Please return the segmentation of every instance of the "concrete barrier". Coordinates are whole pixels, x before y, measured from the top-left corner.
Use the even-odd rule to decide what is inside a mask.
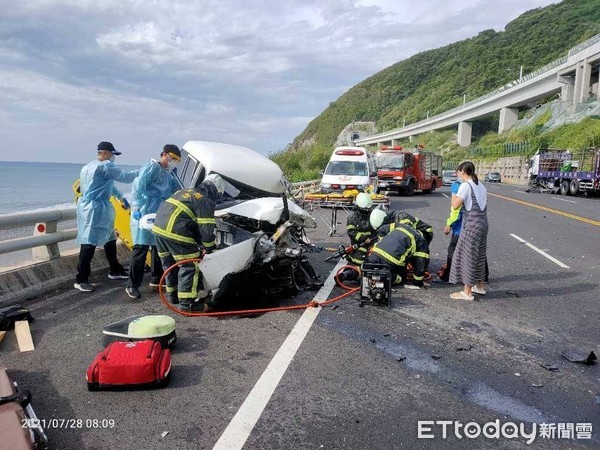
[[[491,172],[498,172],[501,174],[503,183],[522,185],[526,185],[528,180],[527,167],[528,157],[522,156],[517,157],[504,157],[497,160],[497,161],[488,163],[480,161],[475,161],[477,175],[483,180],[486,173]]]
[[[0,306],[11,304],[38,297],[64,286],[70,286],[74,283],[77,266],[79,250],[75,249],[54,260],[37,263],[30,263],[0,272]],[[98,248],[92,262],[92,282],[99,272],[103,272],[109,267],[102,248]],[[118,245],[118,255],[121,263],[128,262],[131,252],[123,245]]]

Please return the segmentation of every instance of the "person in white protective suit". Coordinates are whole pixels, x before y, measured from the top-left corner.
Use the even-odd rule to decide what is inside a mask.
[[[93,286],[88,282],[91,274],[91,263],[97,246],[103,246],[110,269],[108,279],[128,279],[127,273],[117,259],[116,237],[114,232],[115,210],[109,200],[112,195],[120,200],[124,208],[129,208],[129,203],[115,186],[113,182],[132,183],[139,171],[126,172],[114,165],[115,155],[122,155],[114,147],[111,142],[99,142],[97,159],[89,163],[82,168],[80,175],[80,184],[81,196],[77,203],[77,241],[80,245],[80,251],[74,288],[84,292],[93,292]]]
[[[132,211],[130,224],[133,243],[132,255],[129,268],[129,281],[125,291],[130,298],[141,298],[139,290],[143,280],[147,253],[151,250],[151,287],[158,286],[163,273],[161,262],[157,252],[155,238],[150,227],[140,226],[143,217],[157,212],[162,202],[167,199],[181,187],[175,177],[173,171],[181,159],[180,149],[175,145],[169,144],[164,146],[159,160],[153,159],[141,167],[138,176],[133,182],[132,197]]]

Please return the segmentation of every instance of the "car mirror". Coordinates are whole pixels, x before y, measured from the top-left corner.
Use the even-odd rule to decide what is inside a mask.
[[[322,177],[324,175],[324,171],[322,170],[319,171],[319,172]]]

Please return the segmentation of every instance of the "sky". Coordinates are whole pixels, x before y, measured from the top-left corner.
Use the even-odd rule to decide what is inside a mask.
[[[471,37],[486,29],[502,30],[506,24],[527,10],[557,2],[550,0],[335,0],[0,0],[0,161],[87,162],[95,158],[98,141],[108,140],[124,153],[117,161],[127,164],[138,164],[158,155],[165,143],[181,146],[188,140],[207,140],[246,146],[266,155],[284,148],[329,104],[353,86],[382,69],[419,52]]]

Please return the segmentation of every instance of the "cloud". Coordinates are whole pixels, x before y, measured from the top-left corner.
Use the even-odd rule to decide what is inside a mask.
[[[141,162],[167,142],[181,144],[189,139],[206,139],[246,145],[265,153],[281,149],[332,101],[356,83],[390,65],[417,52],[465,38],[487,28],[499,29],[526,9],[549,4],[551,0],[425,0],[416,4],[409,0],[306,0],[246,2],[239,0],[209,0],[204,2],[121,0],[27,0],[20,2],[0,1],[0,117],[3,121],[0,143],[25,146],[14,158],[85,161],[81,147],[93,149],[97,140],[120,140],[130,151],[125,157],[128,162]],[[47,152],[49,143],[61,153]]]

